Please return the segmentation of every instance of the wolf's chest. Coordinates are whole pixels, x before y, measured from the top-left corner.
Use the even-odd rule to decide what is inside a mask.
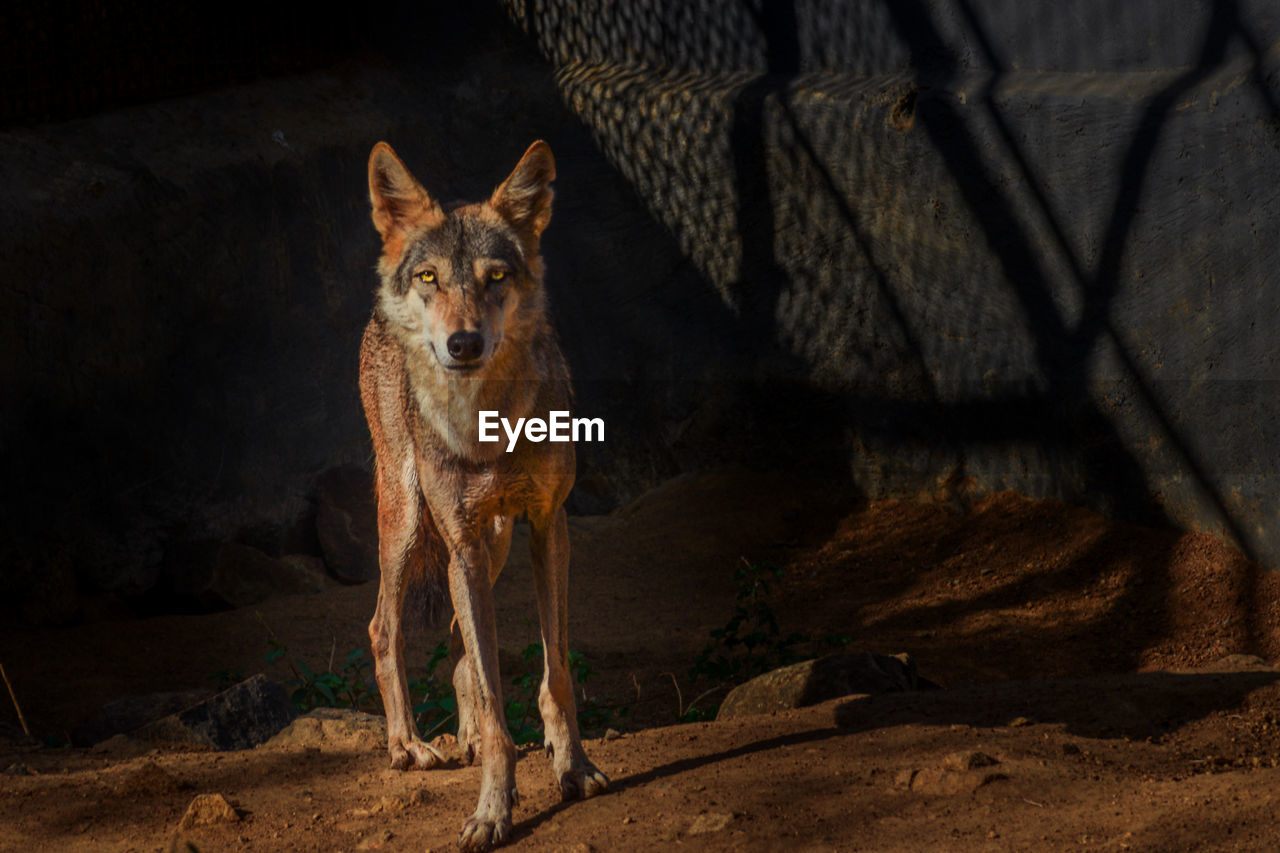
[[[498,412],[516,418],[528,416],[533,403],[532,383],[493,381],[469,381],[464,379],[427,383],[414,388],[417,412],[428,439],[441,445],[456,457],[477,462],[492,462],[505,454],[506,442],[481,441],[480,418],[481,411]]]

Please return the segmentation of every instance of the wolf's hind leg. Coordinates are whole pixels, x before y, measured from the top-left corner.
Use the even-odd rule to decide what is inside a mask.
[[[474,705],[476,694],[472,667],[466,653],[456,616],[451,625],[450,644],[450,657],[453,664],[453,683],[457,706],[458,726],[457,740],[462,762],[469,765],[482,760],[480,731],[477,724],[476,709]]]
[[[567,627],[567,591],[569,548],[566,514],[561,507],[549,519],[533,520],[532,541],[532,558],[544,651],[544,676],[539,695],[539,706],[544,726],[546,748],[551,755],[553,768],[563,799],[586,798],[607,791],[609,779],[591,763],[581,746],[568,660]]]

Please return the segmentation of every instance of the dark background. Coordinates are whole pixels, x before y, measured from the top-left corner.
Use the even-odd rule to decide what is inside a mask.
[[[322,552],[315,531],[317,482],[344,463],[369,468],[370,452],[355,384],[357,343],[370,309],[378,242],[369,220],[364,166],[374,141],[389,140],[424,184],[443,198],[484,196],[535,138],[546,138],[558,157],[557,206],[544,242],[555,319],[576,378],[579,413],[606,419],[608,443],[581,446],[574,512],[605,512],[679,472],[729,463],[817,472],[862,494],[964,502],[1003,487],[1090,505],[1119,517],[1219,532],[1269,567],[1280,560],[1277,501],[1275,289],[1280,14],[1270,2],[912,0],[509,2],[381,4],[336,16],[260,4],[60,3],[0,13],[0,335],[0,591],[7,610],[34,620],[90,618],[101,601],[160,609],[197,543],[242,542],[270,556]]]

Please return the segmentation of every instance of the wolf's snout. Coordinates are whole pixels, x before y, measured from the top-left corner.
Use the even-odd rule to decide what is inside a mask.
[[[477,359],[484,353],[484,336],[476,332],[462,331],[452,334],[447,341],[447,349],[450,356],[454,359],[461,362],[469,362]]]

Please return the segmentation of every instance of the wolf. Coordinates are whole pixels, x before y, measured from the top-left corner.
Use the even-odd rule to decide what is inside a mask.
[[[527,513],[544,659],[538,703],[553,771],[564,800],[606,792],[610,781],[587,758],[580,741],[568,661],[566,602],[570,545],[564,503],[575,479],[573,443],[521,443],[509,454],[503,443],[478,441],[478,411],[494,410],[511,419],[571,408],[570,375],[549,318],[539,240],[550,219],[555,162],[548,144],[539,140],[529,147],[509,176],[483,202],[440,205],[418,182],[387,143],[377,143],[369,157],[368,176],[373,222],[382,240],[375,307],[360,346],[359,387],[375,453],[380,575],[377,606],[369,627],[377,678],[386,713],[390,762],[397,769],[427,769],[444,762],[444,756],[418,734],[411,709],[404,662],[402,616],[407,586],[415,576],[453,603],[450,648],[458,710],[458,743],[465,762],[483,761],[479,805],[462,827],[458,844],[465,851],[484,850],[509,839],[517,796],[514,775],[516,751],[505,724],[497,655],[498,643],[491,589],[508,555],[515,516]]]

